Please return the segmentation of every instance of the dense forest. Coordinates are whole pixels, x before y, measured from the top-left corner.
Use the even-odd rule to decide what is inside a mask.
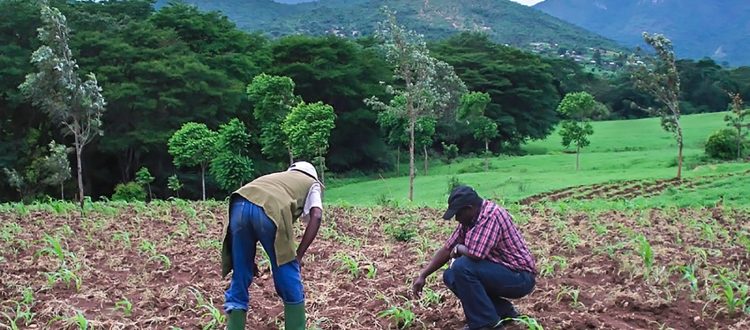
[[[261,73],[292,78],[295,94],[307,103],[322,102],[333,107],[336,117],[326,157],[328,168],[335,173],[387,171],[395,166],[396,150],[404,146],[391,144],[378,124],[378,113],[363,101],[373,96],[388,98],[385,86],[392,83],[392,69],[387,63],[374,37],[349,38],[297,35],[271,39],[259,33],[242,32],[227,18],[216,12],[202,12],[193,6],[177,3],[155,10],[153,1],[72,2],[56,0],[49,1],[66,16],[71,33],[70,47],[82,73],[94,72],[106,101],[101,135],[92,141],[83,154],[83,174],[87,196],[110,196],[116,184],[133,181],[137,171],[145,166],[156,180],[150,184],[154,197],[165,198],[174,194],[167,188],[169,176],[177,175],[182,182],[181,197],[200,197],[200,168],[176,168],[166,143],[185,122],[203,123],[214,131],[236,118],[247,127],[250,138],[248,154],[252,161],[255,176],[284,168],[284,159],[269,159],[262,154],[259,140],[261,124],[253,115],[255,105],[248,96],[248,84]],[[559,120],[555,108],[566,93],[586,90],[608,109],[598,119],[624,119],[650,116],[645,108],[655,105],[652,99],[635,88],[629,72],[624,70],[611,77],[590,72],[572,60],[544,57],[493,42],[486,34],[462,33],[428,44],[433,56],[452,65],[469,90],[489,93],[490,101],[485,114],[498,125],[500,134],[489,143],[493,153],[521,153],[520,145],[531,139],[540,139],[550,134]],[[21,192],[0,172],[0,201],[60,195],[60,187],[44,184],[44,175],[35,165],[48,155],[51,140],[72,147],[71,137],[62,135],[57,125],[18,90],[27,75],[35,70],[29,58],[40,45],[36,30],[41,25],[39,9],[31,0],[0,0],[0,169],[12,169],[23,176],[29,189]],[[725,111],[730,103],[728,91],[740,92],[744,99],[750,99],[750,67],[726,68],[709,60],[679,60],[683,114]],[[485,145],[476,141],[466,124],[456,121],[455,113],[447,112],[438,120],[430,152],[435,155],[443,154],[443,146],[454,144],[462,154],[483,152]],[[207,185],[209,196],[223,197],[227,193],[209,175]],[[70,199],[77,190],[72,179],[61,188]]]

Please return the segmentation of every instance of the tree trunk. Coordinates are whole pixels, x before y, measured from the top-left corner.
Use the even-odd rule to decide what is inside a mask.
[[[683,146],[681,129],[679,134],[678,149],[678,165],[677,180],[681,180],[682,167],[683,163]]]
[[[401,145],[397,146],[397,169],[396,174],[397,176],[400,175],[400,146]]]
[[[415,141],[415,130],[416,114],[415,114],[411,104],[409,104],[410,119],[409,128],[410,137],[409,152],[409,191],[408,198],[409,196],[409,201],[413,201],[414,180],[415,176],[415,161],[414,157]]]
[[[737,160],[741,160],[741,144],[742,138],[741,131],[741,127],[738,127],[738,129],[737,136],[738,134],[737,141]]]
[[[292,151],[290,147],[287,147],[289,156],[289,159],[290,163],[289,161],[290,166],[294,163],[294,159]]]
[[[485,172],[488,172],[489,170],[489,156],[488,139],[485,139]]]
[[[61,182],[61,201],[64,201],[64,184],[65,183]]]
[[[423,146],[424,158],[424,175],[428,175],[428,166],[429,168],[428,159],[428,155],[427,146],[425,145]]]
[[[202,200],[204,201],[206,200],[205,185],[205,168],[206,166],[202,164],[201,167],[201,171],[202,195]]]
[[[576,155],[576,171],[580,170],[579,169],[579,164],[580,150],[580,146],[577,146]]]
[[[82,152],[83,146],[80,135],[76,133],[74,139],[75,143],[76,155],[78,183],[79,203],[82,210],[84,206],[84,192],[82,176]]]
[[[149,199],[150,201],[153,200],[152,189],[151,191],[150,183],[147,184],[149,195]]]

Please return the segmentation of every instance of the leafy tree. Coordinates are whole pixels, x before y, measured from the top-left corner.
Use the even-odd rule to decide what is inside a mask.
[[[32,100],[35,105],[41,107],[48,115],[52,121],[62,126],[64,134],[73,136],[76,154],[79,200],[82,208],[84,200],[84,191],[82,171],[82,155],[84,147],[96,136],[102,134],[101,127],[102,123],[101,118],[105,108],[105,102],[94,73],[90,73],[85,81],[81,80],[77,73],[78,67],[69,46],[69,32],[65,16],[57,9],[41,3],[41,13],[43,27],[39,29],[39,38],[43,45],[32,54],[32,61],[36,67],[38,73],[28,74],[25,81],[19,88]]]
[[[122,184],[122,183],[115,186],[114,192],[112,196],[112,200],[117,201],[124,201],[128,202],[139,201],[145,201],[146,197],[146,192],[141,184],[134,182],[129,182]]]
[[[173,162],[176,167],[188,167],[199,166],[201,170],[202,199],[206,200],[205,177],[205,171],[209,164],[214,158],[216,154],[216,142],[218,137],[218,133],[211,130],[204,124],[189,122],[184,124],[181,128],[174,133],[168,142],[168,151],[173,157]]]
[[[145,167],[141,167],[136,173],[135,178],[135,182],[143,186],[147,186],[148,190],[148,195],[150,199],[153,199],[153,196],[150,184],[156,179],[152,176],[149,170]]]
[[[374,95],[382,98],[386,96],[385,87],[391,80],[391,66],[386,62],[375,39],[370,37],[355,40],[330,35],[324,36],[295,35],[279,39],[271,44],[270,51],[273,57],[273,62],[268,72],[277,75],[288,76],[294,81],[296,94],[301,96],[307,103],[321,102],[332,106],[336,113],[336,127],[331,131],[330,145],[326,161],[331,170],[344,171],[354,169],[367,171],[381,168],[388,165],[386,156],[387,146],[376,121],[378,113],[364,103],[364,99]]]
[[[286,136],[281,128],[281,124],[294,106],[300,103],[302,99],[294,94],[295,83],[289,77],[281,76],[274,76],[262,73],[254,78],[247,88],[247,93],[251,102],[254,107],[253,112],[256,122],[260,123],[260,129],[261,133],[259,138],[262,152],[266,155],[272,158],[279,159],[288,154],[290,164],[294,162],[291,148],[286,144],[287,140]]]
[[[472,130],[475,139],[484,141],[485,151],[485,171],[489,171],[489,159],[490,155],[489,145],[489,141],[498,136],[498,125],[491,119],[484,115],[487,106],[491,100],[489,94],[480,92],[472,92],[463,95],[461,99],[461,106],[458,113],[458,119],[467,121]]]
[[[587,92],[568,93],[559,104],[557,111],[567,119],[563,121],[560,131],[563,146],[568,147],[573,143],[576,147],[576,171],[580,170],[579,169],[580,150],[589,145],[588,135],[593,134],[593,128],[588,120],[595,112],[597,108],[597,104],[593,97]]]
[[[44,166],[46,174],[42,180],[43,183],[50,186],[60,186],[61,200],[64,200],[64,182],[72,177],[70,163],[68,159],[67,150],[65,145],[56,144],[55,141],[51,141],[49,145],[49,155],[45,156],[44,161]]]
[[[409,200],[413,200],[414,179],[415,175],[414,152],[416,142],[415,133],[416,125],[420,118],[434,116],[438,112],[444,112],[464,92],[466,88],[450,66],[446,62],[439,61],[430,55],[422,36],[399,25],[394,14],[386,9],[385,11],[386,18],[379,26],[376,36],[381,41],[387,60],[394,68],[394,80],[402,82],[404,85],[389,85],[386,90],[395,97],[403,97],[405,102],[403,109],[393,107],[393,104],[383,103],[376,95],[366,100],[371,106],[382,111],[393,111],[401,116],[408,118],[410,167],[409,182]]]
[[[426,116],[418,119],[415,128],[415,138],[417,142],[417,146],[421,146],[423,150],[424,160],[424,175],[428,175],[428,162],[429,164],[428,155],[428,148],[432,145],[436,127],[436,120],[434,117]]]
[[[176,174],[172,175],[172,176],[168,177],[168,181],[167,188],[171,190],[176,193],[176,194],[179,199],[179,190],[181,190],[183,186],[178,177]]]
[[[743,109],[743,101],[741,97],[738,93],[728,93],[732,100],[731,113],[724,116],[728,126],[736,130],[736,139],[737,159],[741,159],[742,151],[742,142],[748,135],[747,130],[750,130],[750,123],[744,122],[750,113],[750,109]]]
[[[527,139],[542,139],[550,134],[558,119],[555,109],[561,98],[557,85],[562,83],[556,79],[554,63],[539,56],[492,42],[486,35],[475,33],[462,33],[432,45],[433,55],[451,64],[469,90],[487,92],[490,96],[491,101],[486,108],[485,115],[498,124],[499,139],[511,145],[518,145]],[[458,130],[455,120],[455,114],[447,113],[441,121],[438,130],[438,134],[450,134]],[[471,139],[472,132],[469,128],[461,138]],[[559,89],[565,91],[575,87],[571,81],[569,85],[563,86]],[[447,136],[441,136],[440,139],[446,141],[457,141]],[[568,77],[568,74],[560,72],[559,77]],[[586,86],[584,81],[577,83],[577,86]],[[467,146],[462,146],[462,150],[468,150]]]
[[[458,157],[459,151],[458,147],[454,144],[446,144],[445,142],[441,142],[443,149],[444,156],[446,157],[448,163],[450,163],[455,159]]]
[[[409,142],[408,128],[408,120],[394,111],[383,110],[378,113],[377,121],[385,135],[386,142],[391,146],[395,146],[397,150],[396,167],[396,174],[400,173],[400,162],[401,148],[404,146],[408,146]],[[390,102],[398,102],[399,99],[403,102],[403,98],[395,98]],[[391,107],[395,109],[399,107]]]
[[[294,155],[306,159],[316,159],[320,170],[321,181],[324,181],[325,163],[325,156],[328,150],[330,134],[335,125],[335,115],[333,107],[319,102],[310,104],[302,103],[293,108],[282,124],[282,129],[289,139],[289,144]]]
[[[238,188],[251,179],[253,171],[253,165],[252,161],[247,154],[248,146],[250,143],[250,136],[247,131],[246,127],[240,120],[235,118],[220,127],[216,144],[217,154],[211,163],[211,167],[210,172],[218,184],[223,190],[228,191]]]
[[[655,98],[663,106],[652,110],[660,115],[662,127],[667,131],[674,134],[678,149],[678,163],[677,178],[681,179],[683,159],[683,132],[680,123],[681,112],[679,99],[680,93],[680,77],[675,62],[675,56],[671,40],[660,34],[650,34],[643,32],[643,38],[656,52],[656,59],[652,59],[646,63],[636,65],[633,74],[637,87]]]
[[[736,157],[739,149],[741,158],[742,155],[741,151],[743,148],[742,142],[739,146],[735,143],[738,139],[736,130],[729,128],[723,128],[710,135],[705,144],[705,152],[710,157],[723,160],[730,160]]]

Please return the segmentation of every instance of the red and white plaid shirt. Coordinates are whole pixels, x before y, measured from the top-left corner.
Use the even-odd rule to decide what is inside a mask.
[[[505,210],[493,202],[486,200],[482,203],[482,209],[475,223],[471,226],[459,225],[449,238],[445,245],[450,251],[458,244],[464,244],[468,249],[467,254],[478,259],[484,259],[501,264],[513,270],[530,272],[536,274],[535,262],[533,257],[528,249],[524,240],[517,228],[513,223],[511,215]]]

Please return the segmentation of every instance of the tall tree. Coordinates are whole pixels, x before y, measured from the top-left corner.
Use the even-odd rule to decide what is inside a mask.
[[[218,184],[223,190],[228,191],[238,188],[251,179],[253,172],[253,164],[247,152],[250,141],[250,136],[245,125],[239,119],[235,118],[220,127],[216,144],[217,154],[211,163],[210,172]]]
[[[576,172],[580,167],[580,155],[581,149],[589,145],[588,135],[593,134],[593,128],[590,123],[590,119],[593,115],[597,108],[597,104],[592,95],[586,92],[576,92],[567,94],[560,103],[557,110],[565,120],[563,121],[560,131],[563,146],[568,147],[573,143],[576,147]]]
[[[135,178],[135,182],[142,186],[146,186],[148,190],[149,199],[152,200],[153,196],[150,184],[156,179],[153,177],[147,167],[142,167],[136,172]]]
[[[456,75],[451,66],[431,56],[422,36],[399,25],[394,14],[386,8],[384,11],[386,18],[379,26],[375,36],[381,41],[387,60],[394,68],[394,80],[401,84],[395,85],[389,85],[386,90],[395,97],[404,97],[405,105],[403,109],[395,108],[374,96],[366,100],[370,105],[377,109],[396,112],[408,119],[410,168],[409,173],[409,201],[413,200],[415,169],[414,159],[415,139],[415,128],[419,118],[435,116],[437,112],[444,110],[457,99],[465,90],[464,84]]]
[[[433,140],[435,133],[437,120],[433,117],[429,116],[425,116],[418,119],[415,128],[415,138],[417,142],[417,146],[420,146],[422,149],[424,158],[423,163],[424,175],[428,175],[429,163],[428,152],[428,148],[433,144]]]
[[[381,129],[385,135],[386,143],[393,147],[396,147],[397,152],[396,165],[396,173],[399,174],[400,170],[401,148],[409,145],[408,124],[408,120],[404,117],[393,111],[384,110],[378,113],[377,122],[380,125]],[[395,97],[391,102],[396,102],[399,100]]]
[[[83,208],[84,196],[82,156],[84,147],[96,136],[102,134],[101,127],[102,123],[101,118],[105,108],[105,102],[96,78],[93,73],[89,73],[85,81],[78,76],[78,67],[69,46],[70,36],[65,16],[56,8],[51,7],[42,1],[41,8],[41,16],[43,25],[39,30],[39,38],[43,45],[33,53],[32,60],[38,72],[27,75],[26,81],[19,87],[33,102],[37,106],[41,107],[49,116],[53,122],[58,123],[62,126],[64,134],[73,136],[76,154],[79,200]]]
[[[750,109],[744,109],[743,104],[744,103],[739,93],[729,93],[729,95],[732,100],[731,113],[726,115],[725,118],[726,124],[737,131],[737,160],[741,159],[742,153],[742,143],[744,139],[748,134],[747,130],[750,130],[750,123],[744,122],[750,113]]]
[[[329,146],[330,133],[335,126],[335,114],[332,106],[319,102],[310,104],[301,103],[292,109],[282,124],[282,129],[289,139],[288,143],[294,155],[307,159],[314,159],[318,165],[321,178],[324,182],[324,175],[326,167],[325,159]]]
[[[470,92],[462,96],[461,103],[458,114],[457,119],[467,121],[472,129],[475,140],[483,140],[485,148],[484,154],[485,160],[485,171],[489,171],[489,160],[490,156],[489,145],[490,140],[498,136],[498,125],[491,119],[485,116],[485,109],[491,100],[489,94],[481,92]]]
[[[648,58],[643,61],[637,62],[633,72],[633,76],[636,82],[636,87],[653,96],[662,106],[653,110],[660,115],[662,127],[667,131],[673,133],[677,143],[678,151],[678,161],[677,178],[681,180],[683,160],[683,133],[680,121],[680,77],[675,62],[675,56],[672,43],[669,39],[660,34],[650,34],[644,31],[643,36],[646,43],[653,47],[656,52],[656,58]]]
[[[255,120],[259,124],[261,133],[259,139],[261,146],[261,150],[266,156],[278,160],[288,155],[290,165],[294,161],[291,149],[287,142],[287,137],[281,127],[282,122],[295,106],[301,102],[301,98],[294,94],[295,85],[291,78],[283,76],[274,76],[262,73],[254,78],[247,88],[247,94],[253,106],[253,113]]]
[[[184,124],[181,128],[174,133],[168,142],[168,151],[173,157],[173,162],[176,167],[188,167],[199,166],[201,170],[201,177],[202,199],[206,200],[205,173],[206,169],[216,154],[216,142],[218,137],[218,133],[209,129],[205,124],[190,122]]]

